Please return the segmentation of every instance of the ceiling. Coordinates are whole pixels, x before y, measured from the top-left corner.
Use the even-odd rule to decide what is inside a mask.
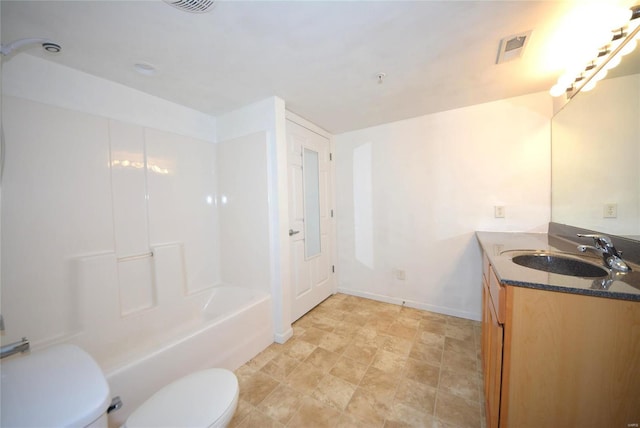
[[[284,98],[288,109],[335,134],[426,114],[550,89],[563,69],[560,59],[580,32],[561,31],[572,11],[587,0],[505,1],[399,1],[247,1],[219,0],[210,12],[202,14],[186,13],[158,0],[132,1],[1,1],[1,33],[3,43],[27,37],[46,37],[62,45],[62,52],[54,55],[33,47],[24,51],[216,116],[271,96]],[[496,65],[501,38],[534,30],[521,58]],[[137,73],[132,65],[145,62],[156,67],[156,75],[148,76]],[[376,76],[379,72],[387,73],[381,84]],[[629,6],[628,0],[609,0]]]

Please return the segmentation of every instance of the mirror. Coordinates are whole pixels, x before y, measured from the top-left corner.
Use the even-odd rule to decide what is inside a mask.
[[[640,240],[640,47],[623,58],[620,66],[609,71],[607,78],[599,82],[594,89],[588,92],[579,92],[552,118],[552,184],[551,221],[633,239]]]

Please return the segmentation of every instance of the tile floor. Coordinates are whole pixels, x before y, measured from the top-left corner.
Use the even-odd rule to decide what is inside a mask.
[[[458,318],[342,294],[335,294],[293,324],[294,336],[283,345],[273,344],[236,371],[240,386],[240,398],[238,408],[230,426],[235,428],[258,427],[427,427],[432,428],[485,427],[482,394],[482,381],[480,355],[480,323]]]

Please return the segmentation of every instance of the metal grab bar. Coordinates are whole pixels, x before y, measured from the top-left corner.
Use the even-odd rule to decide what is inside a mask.
[[[21,341],[11,343],[1,347],[0,350],[0,359],[13,355],[17,353],[24,353],[30,349],[30,344],[29,340],[24,336]]]
[[[149,257],[153,257],[153,253],[152,251],[146,253],[121,257],[117,258],[117,262],[130,261],[136,260]]]

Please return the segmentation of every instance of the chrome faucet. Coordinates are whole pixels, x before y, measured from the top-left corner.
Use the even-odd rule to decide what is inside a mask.
[[[30,341],[24,336],[21,341],[14,342],[0,347],[0,359],[3,359],[12,355],[19,353],[24,353],[30,350]]]
[[[14,342],[0,347],[0,360],[10,356],[18,353],[22,353],[26,352],[30,350],[30,341],[24,336],[21,341]],[[5,328],[4,320],[2,315],[0,313],[0,332],[4,332]]]
[[[631,271],[631,269],[624,261],[621,256],[621,254],[614,246],[611,240],[608,236],[596,234],[577,234],[577,237],[592,238],[594,242],[594,246],[580,245],[577,247],[578,251],[583,252],[590,250],[601,256],[603,259],[605,266],[615,271],[626,272]]]

